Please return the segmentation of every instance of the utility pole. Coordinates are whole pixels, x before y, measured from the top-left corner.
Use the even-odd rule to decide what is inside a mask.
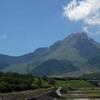
[[[30,72],[30,64],[28,62],[26,70],[27,74],[31,73]]]

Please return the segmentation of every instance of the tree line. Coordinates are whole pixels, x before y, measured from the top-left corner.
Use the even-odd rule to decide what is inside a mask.
[[[28,90],[33,89],[44,88],[48,88],[54,86],[55,82],[55,80],[51,78],[45,77],[47,76],[41,77],[34,76],[31,74],[24,74],[12,73],[8,72],[6,73],[0,72],[0,92],[4,93],[18,91]]]

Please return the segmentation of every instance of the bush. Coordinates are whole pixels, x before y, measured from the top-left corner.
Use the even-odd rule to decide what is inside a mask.
[[[4,93],[12,91],[12,89],[9,83],[5,82],[0,82],[0,92],[3,92]]]

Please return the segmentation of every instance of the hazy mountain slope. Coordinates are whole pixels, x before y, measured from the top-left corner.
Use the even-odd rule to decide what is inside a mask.
[[[10,66],[11,63],[12,65],[14,58],[14,57],[6,55],[0,54],[0,70],[4,69],[5,68]]]
[[[0,69],[4,69],[4,68],[12,66],[12,64],[15,65],[13,64],[17,65],[17,63],[19,67],[20,63],[26,63],[27,61],[27,63],[31,61],[31,60],[35,60],[47,54],[48,50],[48,48],[39,48],[34,51],[34,52],[20,56],[17,57],[5,55],[0,54]]]
[[[28,64],[26,63],[19,63],[17,64],[13,64],[6,68],[2,69],[3,72],[15,72],[23,74],[28,73],[27,68]]]

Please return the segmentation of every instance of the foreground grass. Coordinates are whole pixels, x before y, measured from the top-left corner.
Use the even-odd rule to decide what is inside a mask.
[[[27,82],[28,81],[32,83],[29,85],[33,87],[38,86],[38,88],[36,88],[33,90],[14,92],[12,90],[12,93],[1,93],[0,96],[1,99],[0,100],[7,100],[4,98],[8,97],[6,98],[14,98],[12,99],[8,99],[11,100],[26,100],[24,99],[32,97],[37,97],[41,95],[48,94],[46,93],[52,92],[52,88],[57,87],[55,88],[61,87],[65,89],[66,89],[67,93],[69,90],[69,93],[65,94],[64,95],[65,98],[56,98],[56,100],[75,100],[73,99],[68,99],[65,97],[69,97],[74,95],[76,93],[71,93],[76,91],[73,90],[79,89],[76,92],[83,92],[83,94],[80,94],[80,96],[84,96],[85,95],[84,92],[87,92],[87,96],[99,96],[100,94],[99,95],[100,90],[96,91],[98,90],[90,90],[96,87],[88,81],[84,80],[74,79],[65,79],[65,80],[53,78],[43,77],[44,78],[40,77],[42,78],[38,77],[34,77],[30,75],[22,75],[14,74],[10,74],[10,76],[13,77],[13,80],[12,81],[10,80],[11,82],[15,82],[16,83],[14,79],[15,77],[15,79],[19,79],[20,77],[20,80],[23,80],[22,83],[27,79],[28,80],[24,82]],[[6,79],[9,79],[8,75],[9,75],[8,73],[6,76],[4,75]],[[4,79],[2,76],[2,80]],[[18,82],[20,81],[18,80],[17,80]],[[81,87],[82,90],[80,90]],[[11,83],[10,85],[12,85]],[[42,91],[41,89],[42,87]]]

